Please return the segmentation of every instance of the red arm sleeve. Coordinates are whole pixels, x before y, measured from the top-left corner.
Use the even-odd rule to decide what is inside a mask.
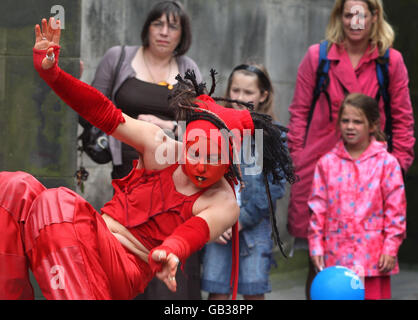
[[[171,252],[178,257],[182,263],[193,253],[203,247],[210,239],[210,233],[209,228],[205,220],[197,216],[196,215],[176,228],[172,234],[159,246],[154,248],[148,255],[148,262],[153,272],[157,272],[161,270],[162,264],[152,259],[152,253],[156,250],[165,250],[168,256]]]
[[[58,61],[60,46],[54,46],[55,62],[54,66],[46,71],[42,67],[42,61],[46,55],[46,50],[41,50],[33,49],[33,58],[34,66],[40,76],[66,104],[67,104],[82,117],[94,125],[108,134],[112,134],[119,124],[125,122],[125,120],[120,109],[117,109],[110,100],[106,98],[103,94],[94,88],[68,74],[58,67]]]

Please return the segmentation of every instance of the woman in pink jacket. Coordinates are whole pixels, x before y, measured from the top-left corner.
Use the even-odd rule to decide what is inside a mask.
[[[414,156],[413,148],[415,141],[413,134],[414,121],[408,86],[408,74],[401,54],[391,47],[394,40],[394,31],[384,19],[382,0],[366,0],[362,1],[344,0],[337,0],[332,10],[325,37],[329,41],[328,56],[330,62],[328,93],[332,104],[329,105],[325,94],[321,94],[316,104],[311,123],[307,132],[307,120],[316,81],[316,73],[319,62],[319,44],[311,46],[299,67],[293,101],[289,108],[290,116],[288,137],[290,150],[300,181],[292,185],[288,213],[288,228],[291,235],[295,237],[295,249],[300,242],[307,250],[307,234],[309,219],[309,211],[307,202],[311,187],[315,165],[320,157],[332,149],[340,137],[335,129],[338,110],[346,94],[350,92],[361,92],[375,99],[379,88],[376,73],[376,59],[384,54],[389,47],[389,91],[391,102],[393,153],[405,172],[412,164]],[[362,6],[365,19],[361,16],[359,21],[364,24],[364,29],[355,29],[357,21],[356,6]],[[384,104],[381,98],[379,104],[382,129],[385,124]],[[315,274],[311,264],[306,289],[308,298],[310,284]]]
[[[348,95],[344,101],[338,115],[338,124],[342,137],[333,149],[320,159],[315,169],[311,194],[308,203],[312,213],[310,220],[308,236],[310,254],[314,265],[317,270],[330,266],[339,265],[347,267],[358,273],[360,277],[364,277],[365,299],[387,299],[391,298],[390,275],[400,272],[397,262],[397,252],[405,236],[406,228],[406,199],[401,168],[395,157],[386,150],[385,136],[380,129],[379,110],[375,100],[363,94],[354,93]]]

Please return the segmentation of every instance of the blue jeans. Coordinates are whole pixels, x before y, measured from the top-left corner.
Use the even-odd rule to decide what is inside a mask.
[[[273,245],[270,236],[265,234],[261,237],[256,237],[252,246],[248,247],[241,231],[240,236],[240,249],[239,270],[238,293],[245,295],[260,295],[271,291],[271,285],[269,279],[269,273],[273,261],[272,256],[272,249]],[[203,257],[202,290],[212,293],[227,294],[231,294],[230,281],[232,262],[232,245],[230,240],[226,245],[211,243],[205,246]]]

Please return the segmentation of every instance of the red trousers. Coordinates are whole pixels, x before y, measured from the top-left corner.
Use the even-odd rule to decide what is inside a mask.
[[[365,277],[365,300],[372,300],[391,299],[391,280],[390,276],[380,276],[376,277]]]
[[[28,268],[30,267],[46,299],[131,299],[144,290],[146,286],[153,276],[148,264],[126,250],[110,232],[100,215],[82,197],[67,188],[47,189],[31,175],[23,172],[0,172],[0,232],[2,239],[0,243],[0,299],[33,299],[33,289],[29,281]]]

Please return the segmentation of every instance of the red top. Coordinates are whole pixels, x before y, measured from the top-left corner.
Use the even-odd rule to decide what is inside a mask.
[[[133,162],[133,170],[125,177],[121,179],[116,179],[112,181],[115,193],[112,199],[101,209],[102,213],[110,216],[129,229],[130,232],[149,250],[161,244],[163,240],[169,236],[175,228],[193,216],[192,211],[193,204],[206,189],[204,189],[192,195],[188,196],[178,192],[175,187],[172,176],[179,164],[177,163],[162,170],[155,170],[137,169],[138,159]]]

